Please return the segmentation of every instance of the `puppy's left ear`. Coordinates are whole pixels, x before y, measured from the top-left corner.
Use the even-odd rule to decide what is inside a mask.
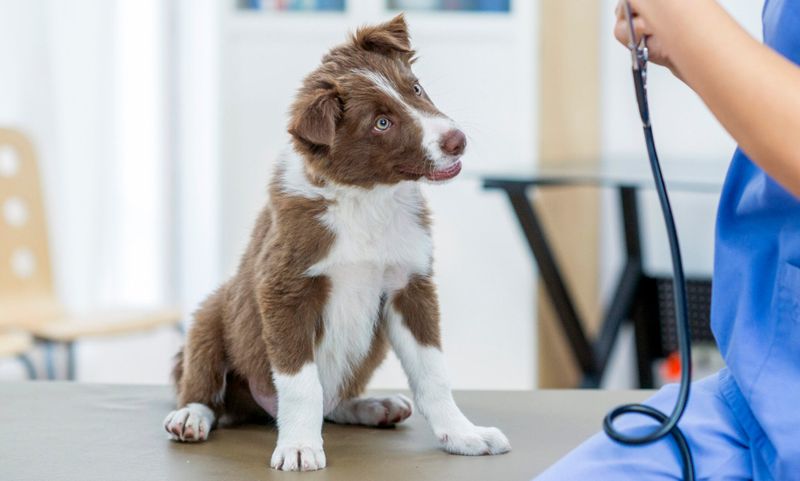
[[[365,50],[372,51],[388,55],[395,53],[402,53],[407,54],[412,53],[407,25],[405,19],[404,14],[400,13],[390,21],[380,24],[372,26],[367,26],[359,28],[353,36],[353,40],[356,45]]]
[[[301,92],[291,110],[291,118],[288,131],[293,136],[304,143],[316,146],[331,147],[334,142],[336,127],[342,114],[342,108],[339,96],[338,86],[332,81],[318,83],[314,88],[304,92]]]

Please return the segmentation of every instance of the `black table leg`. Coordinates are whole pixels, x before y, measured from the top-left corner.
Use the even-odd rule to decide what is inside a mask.
[[[527,195],[526,189],[509,187],[505,189],[530,248],[538,265],[541,277],[561,324],[562,329],[570,346],[584,377],[582,387],[595,387],[599,385],[599,374],[595,360],[594,351],[584,331],[579,317],[565,283],[562,277],[555,258],[540,221]]]
[[[37,377],[37,370],[35,366],[30,358],[27,354],[21,354],[17,356],[19,360],[23,365],[26,371],[29,380],[35,380]]]
[[[646,389],[654,387],[653,364],[657,358],[661,357],[661,343],[658,306],[659,307],[657,279],[649,277],[643,277],[638,290],[637,300],[632,317],[634,325],[639,388]]]
[[[506,193],[537,264],[542,281],[555,310],[563,332],[583,375],[580,387],[590,388],[599,386],[621,327],[627,321],[634,320],[640,386],[644,387],[652,385],[651,365],[653,357],[651,337],[652,329],[648,321],[650,312],[646,312],[647,280],[643,270],[637,191],[636,187],[621,185],[618,189],[621,210],[625,252],[625,263],[610,303],[605,313],[597,340],[593,343],[588,339],[572,298],[566,285],[538,215],[527,194],[530,183],[492,181],[485,184],[486,188],[500,188]]]
[[[65,345],[67,352],[67,380],[71,381],[75,381],[76,368],[76,364],[75,341],[68,341]]]
[[[598,372],[604,373],[619,334],[621,326],[631,318],[632,308],[635,304],[641,280],[641,262],[637,260],[628,260],[621,274],[612,299],[606,312],[595,346],[596,357],[598,364]]]
[[[633,187],[622,186],[618,188],[622,219],[625,253],[625,264],[608,309],[605,314],[603,324],[596,345],[596,357],[598,361],[600,374],[604,372],[622,325],[634,317],[634,308],[637,304],[641,291],[644,275],[641,250],[637,189]],[[639,326],[636,326],[637,332],[637,354],[638,350]],[[640,376],[642,367],[640,362],[639,368]]]

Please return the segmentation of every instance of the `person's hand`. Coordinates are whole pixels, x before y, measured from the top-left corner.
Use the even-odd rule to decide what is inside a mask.
[[[680,76],[670,58],[668,50],[665,46],[661,35],[657,34],[644,16],[640,15],[640,11],[636,7],[642,0],[634,0],[630,2],[631,4],[631,11],[633,15],[633,24],[637,43],[643,36],[647,38],[648,55],[649,61],[669,68],[674,74],[680,78]],[[616,39],[627,48],[630,42],[630,32],[624,4],[626,0],[620,0],[615,10],[616,18],[616,22],[614,32]]]

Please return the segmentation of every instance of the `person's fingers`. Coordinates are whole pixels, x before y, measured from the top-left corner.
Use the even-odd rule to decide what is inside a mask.
[[[626,45],[630,44],[630,28],[627,19],[617,21],[614,31],[615,36],[618,41]],[[635,38],[637,42],[645,36],[648,36],[652,34],[646,22],[640,17],[635,17],[633,21]]]
[[[628,45],[629,31],[628,32],[627,22],[621,21],[617,21],[615,25],[614,31],[614,35],[618,42],[626,46]]]
[[[635,34],[635,39],[638,41],[644,37],[652,35],[653,32],[650,29],[647,23],[643,18],[639,17],[635,17],[633,21],[634,30]]]
[[[657,36],[650,36],[648,40],[649,60],[655,63],[668,66],[674,70],[670,63],[668,58],[665,53],[666,51],[661,41],[661,38]]]
[[[626,20],[627,18],[626,0],[620,0],[617,4],[615,9],[615,13],[617,20]],[[632,7],[631,12],[632,16],[636,17],[637,13]]]

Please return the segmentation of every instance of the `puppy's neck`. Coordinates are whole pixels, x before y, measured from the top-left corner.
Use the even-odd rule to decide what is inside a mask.
[[[294,149],[290,147],[280,159],[277,171],[278,178],[276,179],[281,190],[289,195],[298,195],[308,198],[322,198],[330,201],[343,200],[362,200],[366,202],[381,202],[392,201],[400,193],[420,192],[417,182],[407,181],[391,184],[376,184],[371,187],[363,187],[343,184],[333,181],[314,168],[315,163]]]

